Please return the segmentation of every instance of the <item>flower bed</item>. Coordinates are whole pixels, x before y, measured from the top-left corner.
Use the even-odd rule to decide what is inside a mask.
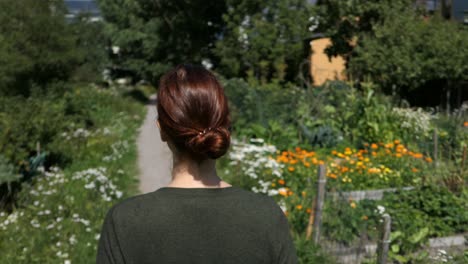
[[[424,179],[432,177],[433,167],[431,158],[409,148],[397,140],[387,143],[377,143],[365,144],[363,149],[355,149],[347,147],[340,150],[320,149],[313,151],[303,149],[298,147],[292,150],[280,151],[273,146],[265,144],[261,139],[255,139],[248,143],[244,143],[234,140],[229,164],[225,166],[227,180],[242,182],[244,187],[273,197],[283,210],[289,221],[291,228],[297,236],[304,235],[307,227],[316,190],[317,166],[324,163],[327,167],[327,193],[324,206],[322,230],[323,239],[349,246],[360,241],[364,236],[366,241],[376,241],[380,217],[385,212],[389,213],[394,220],[392,226],[394,239],[392,255],[394,259],[418,250],[429,238],[455,234],[466,228],[467,214],[461,214],[466,193],[453,193],[442,187],[430,186],[420,187],[429,184]],[[373,199],[368,199],[370,192]],[[336,200],[334,196],[343,198]]]
[[[22,189],[17,196],[16,207],[11,213],[0,212],[0,250],[2,263],[94,263],[95,259],[98,239],[105,214],[112,204],[135,193],[137,189],[135,176],[137,172],[136,161],[136,147],[133,142],[145,112],[145,106],[112,90],[98,90],[93,88],[77,90],[75,101],[99,103],[88,108],[83,105],[81,111],[88,111],[94,125],[87,126],[77,123],[58,134],[60,144],[51,144],[55,149],[46,148],[46,152],[53,151],[57,153],[68,152],[71,162],[64,163],[62,168],[55,166],[41,166],[30,182],[24,182]]]

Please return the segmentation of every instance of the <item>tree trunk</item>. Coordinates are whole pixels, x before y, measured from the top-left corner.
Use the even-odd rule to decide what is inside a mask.
[[[453,3],[452,5],[452,0],[442,0],[440,1],[441,5],[440,7],[441,11],[441,15],[444,19],[449,20],[452,18],[452,9]]]

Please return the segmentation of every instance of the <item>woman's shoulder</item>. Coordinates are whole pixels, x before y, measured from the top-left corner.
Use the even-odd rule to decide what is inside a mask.
[[[198,193],[193,191],[161,189],[150,193],[141,194],[126,198],[112,205],[108,212],[112,218],[121,220],[128,217],[134,218],[149,211],[152,211],[156,208],[166,208],[176,206],[178,202],[183,204],[183,201],[191,200],[193,202],[197,201],[201,204],[206,202],[210,204],[217,200],[219,204],[224,200],[224,205],[229,204],[236,204],[235,208],[241,207],[249,211],[254,211],[260,215],[269,215],[267,216],[277,215],[283,211],[272,197],[262,193],[258,193],[239,187],[233,186],[233,189],[220,192],[213,192],[200,190]],[[204,198],[217,197],[217,199],[206,199]]]
[[[151,206],[151,204],[158,200],[151,199],[154,194],[152,193],[146,193],[144,194],[139,194],[125,198],[113,204],[108,210],[107,217],[111,217],[114,219],[118,219],[127,216],[134,215],[146,207]]]

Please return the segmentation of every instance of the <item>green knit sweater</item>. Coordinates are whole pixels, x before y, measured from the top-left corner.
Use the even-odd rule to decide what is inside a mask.
[[[129,198],[113,206],[106,215],[102,229],[98,247],[97,264],[146,263],[191,263],[195,264],[224,263],[256,263],[297,263],[296,251],[290,234],[287,220],[281,209],[272,198],[262,194],[258,194],[233,186],[225,188],[186,188],[164,187],[153,192]]]

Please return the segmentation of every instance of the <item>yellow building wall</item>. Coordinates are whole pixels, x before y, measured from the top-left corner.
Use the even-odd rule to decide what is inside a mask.
[[[323,38],[319,39],[313,40],[310,43],[312,53],[310,57],[310,73],[312,77],[313,81],[313,85],[317,86],[321,85],[328,80],[346,80],[346,75],[344,74],[345,68],[345,60],[340,56],[331,58],[331,61],[327,56],[324,51],[331,43],[330,38]]]

